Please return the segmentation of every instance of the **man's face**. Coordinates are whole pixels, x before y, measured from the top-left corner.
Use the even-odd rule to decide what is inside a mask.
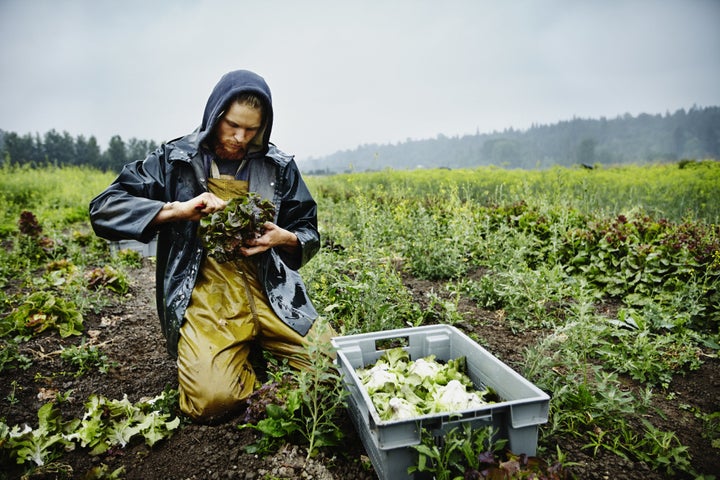
[[[214,149],[216,154],[221,158],[231,160],[240,160],[245,156],[249,144],[258,132],[261,126],[262,119],[261,110],[245,105],[234,102],[219,121],[215,128],[214,139]]]

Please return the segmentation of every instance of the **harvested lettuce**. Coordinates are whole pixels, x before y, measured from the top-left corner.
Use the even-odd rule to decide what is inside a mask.
[[[268,200],[264,199],[256,193],[250,192],[247,196],[234,198],[229,201],[225,209],[213,213],[201,219],[198,232],[201,240],[209,255],[221,263],[242,258],[244,257],[240,251],[247,240],[256,238],[264,233],[264,223],[274,220],[275,206]]]
[[[495,398],[495,392],[489,388],[478,391],[466,373],[466,358],[461,357],[441,363],[432,355],[412,361],[407,351],[402,348],[394,348],[386,351],[373,365],[357,370],[361,383],[366,389],[382,420],[399,420],[417,417],[428,414],[455,412],[478,408],[493,402],[486,397]]]

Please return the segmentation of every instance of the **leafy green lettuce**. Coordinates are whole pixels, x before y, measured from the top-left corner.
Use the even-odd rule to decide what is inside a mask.
[[[398,420],[412,418],[428,414],[456,412],[478,408],[493,403],[485,397],[495,397],[495,392],[491,389],[477,390],[472,381],[466,373],[466,357],[460,357],[441,363],[432,355],[412,361],[407,351],[402,348],[387,349],[374,365],[356,370],[361,382],[366,389],[382,420]]]

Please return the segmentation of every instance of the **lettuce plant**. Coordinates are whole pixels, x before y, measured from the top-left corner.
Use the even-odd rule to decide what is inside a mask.
[[[234,198],[229,201],[226,208],[201,219],[199,230],[201,240],[210,255],[221,263],[243,257],[240,251],[247,240],[253,239],[263,234],[264,230],[264,223],[274,220],[275,208],[273,204],[256,193],[250,192],[247,196]]]
[[[65,420],[54,402],[47,403],[38,410],[38,427],[14,425],[10,426],[0,420],[0,451],[6,451],[19,464],[31,463],[40,466],[60,457],[64,450],[71,450],[78,446],[89,449],[89,455],[99,455],[114,446],[124,447],[137,437],[143,438],[146,444],[151,447],[159,441],[172,435],[173,431],[180,426],[180,418],[163,411],[163,404],[171,393],[164,393],[147,401],[143,401],[133,404],[125,397],[121,400],[112,400],[92,394],[86,404],[86,411],[82,418]]]
[[[398,420],[436,413],[456,412],[480,408],[493,401],[497,397],[494,391],[488,387],[482,390],[478,390],[466,373],[466,357],[460,357],[441,363],[432,355],[412,361],[407,351],[402,348],[393,348],[388,350],[371,366],[356,370],[361,382],[366,389],[382,420]]]

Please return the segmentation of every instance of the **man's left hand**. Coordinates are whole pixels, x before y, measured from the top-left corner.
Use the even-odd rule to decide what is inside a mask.
[[[291,251],[298,247],[299,243],[296,234],[282,228],[271,222],[264,223],[264,234],[255,239],[252,239],[245,242],[245,246],[240,249],[244,256],[252,256],[274,247],[279,247]]]

